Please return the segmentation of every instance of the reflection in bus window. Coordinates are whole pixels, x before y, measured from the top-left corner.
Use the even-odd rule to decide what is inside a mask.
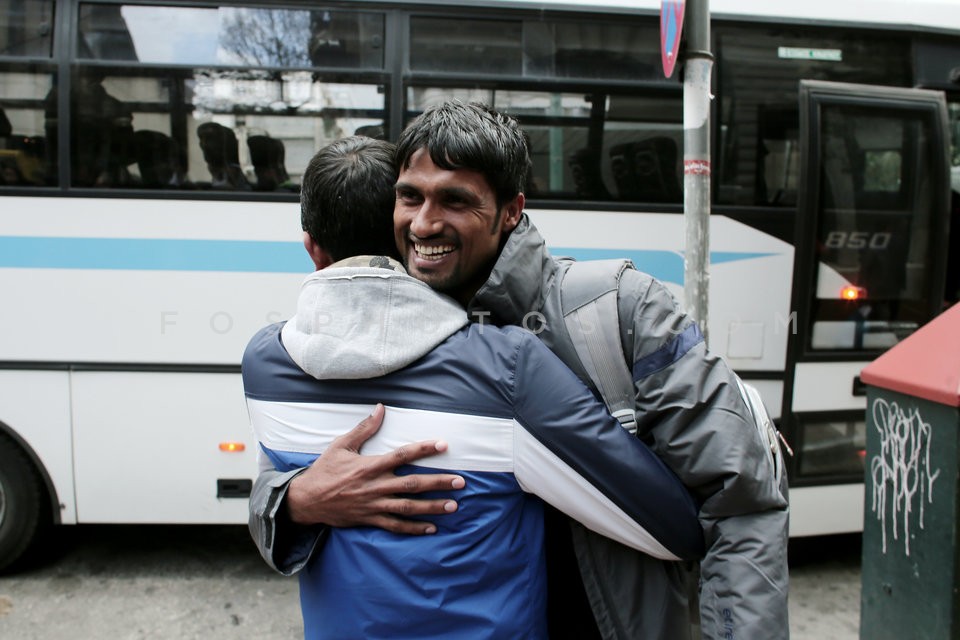
[[[822,143],[822,197],[817,250],[821,264],[818,275],[810,347],[815,350],[832,349],[875,350],[889,348],[918,328],[929,305],[931,261],[928,253],[934,202],[928,185],[931,159],[930,126],[918,118],[904,121],[901,114],[886,116],[850,108],[824,107],[822,112],[824,137]],[[854,299],[843,299],[840,288],[845,281],[858,289]]]
[[[796,206],[799,171],[798,116],[798,83],[800,78],[897,86],[910,86],[909,41],[893,36],[878,39],[843,33],[821,35],[781,28],[727,27],[717,30],[719,82],[725,87],[720,103],[720,147],[716,153],[720,169],[717,188],[717,202],[721,204]]]
[[[655,26],[617,23],[601,23],[529,21],[524,23],[525,34],[524,47],[525,75],[564,78],[588,78],[601,74],[606,80],[662,80],[662,72],[659,63],[659,35]]]
[[[411,68],[420,71],[471,72],[521,75],[523,66],[523,27],[521,21],[489,20],[471,20],[423,17],[411,19],[410,34],[411,39],[410,58]]]
[[[52,53],[54,8],[54,0],[34,0],[26,3],[21,0],[0,0],[0,56],[23,56],[50,57]]]
[[[285,148],[282,141],[263,135],[248,136],[247,142],[256,178],[255,189],[259,191],[299,191],[298,185],[290,181],[285,165]]]
[[[82,4],[80,11],[81,57],[99,60],[135,60],[144,63],[273,67],[340,67],[375,69],[383,67],[383,39],[384,19],[382,14],[351,11],[307,10],[223,7],[217,8]]]
[[[945,289],[944,303],[947,307],[960,301],[960,102],[949,102],[948,108],[951,144],[951,210],[946,282]]]
[[[51,165],[55,165],[56,147],[48,143],[45,134],[44,98],[50,91],[53,82],[52,75],[37,73],[0,72],[0,110],[6,121],[0,134],[0,164],[3,168],[4,178],[0,184],[22,186],[39,186],[56,183],[56,173],[51,171]]]
[[[133,143],[133,113],[129,105],[108,92],[102,84],[103,78],[97,73],[79,75],[75,78],[71,100],[70,146],[72,151],[71,174],[71,184],[80,187],[111,187],[130,186],[134,183],[128,167],[136,161]],[[46,126],[48,143],[53,145],[58,138],[58,119],[56,115],[58,100],[58,91],[55,86],[45,100],[47,117]]]
[[[494,91],[470,88],[411,87],[408,93],[408,119],[428,106],[444,100],[478,101],[516,116],[529,137],[534,174],[527,190],[539,198],[604,200],[612,199],[630,202],[669,203],[679,204],[682,200],[681,148],[682,148],[682,96],[649,98],[621,95],[519,91]]]
[[[238,139],[231,129],[215,122],[206,122],[199,125],[197,132],[202,153],[211,177],[210,186],[215,189],[238,190],[249,190],[251,187],[240,166]]]
[[[87,4],[81,6],[78,32],[78,57],[105,60],[137,61],[137,55],[131,35],[128,30],[119,5],[103,5]]]
[[[134,144],[136,152],[136,161],[140,176],[140,186],[144,188],[188,188],[188,183],[182,150],[174,138],[161,132],[148,130],[139,130],[134,133]]]
[[[681,202],[683,193],[683,188],[677,176],[678,148],[676,141],[667,136],[658,136],[639,141],[619,144],[610,149],[611,164],[618,193],[621,199],[658,203]]]
[[[273,164],[276,186],[263,191],[297,192],[300,176],[316,149],[367,126],[384,132],[384,95],[378,84],[329,83],[316,80],[311,72],[281,72],[174,68],[138,74],[134,70],[100,66],[82,69],[74,81],[71,128],[72,185],[85,187],[191,189],[247,191],[272,179],[260,159]],[[49,135],[56,137],[57,122],[52,113],[47,122]],[[256,140],[264,136],[274,141],[263,154]],[[47,108],[56,108],[56,91],[49,92]]]
[[[659,36],[655,25],[537,20],[501,20],[428,17],[412,17],[410,27],[410,65],[415,72],[454,72],[552,78],[595,78],[599,75],[608,80],[663,80],[659,62]]]

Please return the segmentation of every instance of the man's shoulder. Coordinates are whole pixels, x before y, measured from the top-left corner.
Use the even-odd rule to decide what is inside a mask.
[[[278,348],[282,348],[280,333],[286,321],[267,325],[256,332],[248,342],[243,353],[241,370],[245,373],[257,362],[261,362],[269,358]]]
[[[253,350],[261,349],[272,344],[277,338],[286,322],[285,320],[262,327],[254,334],[248,342],[246,348],[246,352]]]
[[[484,322],[472,322],[453,334],[447,341],[455,344],[460,343],[456,348],[480,348],[498,350],[506,350],[515,349],[528,340],[536,340],[535,336],[529,331],[520,327],[512,326],[498,326]]]
[[[452,352],[459,359],[482,360],[489,363],[496,362],[501,366],[515,368],[520,354],[541,350],[550,351],[531,329],[515,326],[497,326],[490,324],[475,322],[468,325],[453,335],[438,347],[439,351],[435,355],[447,357]]]

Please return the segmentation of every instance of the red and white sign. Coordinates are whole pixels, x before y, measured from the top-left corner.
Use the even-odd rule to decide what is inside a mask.
[[[664,75],[668,78],[672,76],[679,53],[681,37],[685,8],[685,0],[661,0],[660,30],[661,42],[661,56]]]

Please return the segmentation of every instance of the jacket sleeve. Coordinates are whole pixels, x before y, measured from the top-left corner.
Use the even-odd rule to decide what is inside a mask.
[[[670,560],[700,558],[703,551],[703,536],[697,517],[697,504],[673,472],[644,444],[625,431],[588,389],[549,349],[531,335],[525,333],[518,354],[513,390],[517,424],[514,439],[516,477],[522,489],[535,494],[596,532],[655,557]]]
[[[788,579],[786,551],[788,536],[788,507],[785,476],[776,473],[770,445],[759,432],[735,374],[722,359],[710,353],[695,322],[680,311],[674,299],[662,284],[643,273],[630,270],[623,274],[620,291],[621,338],[631,360],[637,397],[638,437],[649,444],[701,502],[700,519],[708,549],[701,563],[700,608],[702,634],[704,638],[739,637],[788,638],[787,603]]]
[[[294,523],[285,516],[285,512],[281,507],[290,483],[304,468],[283,472],[268,468],[261,470],[253,486],[249,502],[249,531],[262,557],[271,568],[284,575],[294,575],[302,569],[313,555],[327,533],[327,527],[323,525],[305,526]]]

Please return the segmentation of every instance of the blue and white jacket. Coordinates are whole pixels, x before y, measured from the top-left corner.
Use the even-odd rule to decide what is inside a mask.
[[[295,319],[263,329],[250,342],[243,359],[243,379],[251,423],[263,451],[262,468],[287,471],[307,466],[336,438],[367,416],[378,401],[387,406],[383,426],[360,453],[377,455],[414,441],[443,438],[450,445],[444,453],[398,469],[398,473],[454,472],[466,478],[466,488],[449,494],[460,506],[454,514],[424,517],[437,525],[437,534],[413,538],[373,528],[332,528],[300,573],[301,601],[306,638],[545,638],[546,580],[542,548],[543,522],[541,497],[596,532],[662,559],[698,558],[704,549],[695,502],[672,473],[645,445],[622,429],[590,391],[536,337],[522,329],[469,325],[463,310],[422,283],[394,270],[365,268],[328,268],[306,278]]]

